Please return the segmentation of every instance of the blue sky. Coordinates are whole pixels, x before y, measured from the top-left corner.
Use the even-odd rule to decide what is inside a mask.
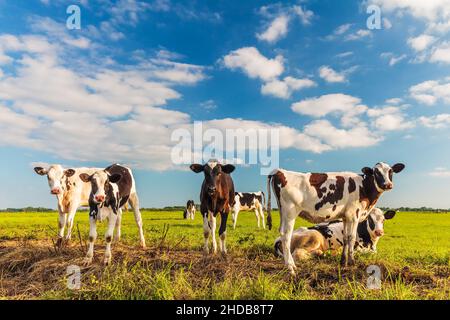
[[[379,204],[387,206],[426,206],[450,208],[450,111],[450,4],[448,0],[413,1],[389,0],[345,1],[177,1],[100,0],[66,1],[59,0],[13,1],[0,0],[0,172],[3,182],[0,186],[0,208],[31,206],[55,207],[55,200],[49,193],[45,179],[34,174],[32,168],[35,163],[60,163],[66,166],[105,166],[116,161],[134,167],[142,205],[148,207],[184,204],[188,198],[197,200],[202,177],[170,162],[171,133],[178,128],[191,128],[193,121],[201,121],[209,128],[275,128],[281,131],[280,167],[298,171],[356,171],[380,161],[406,163],[406,170],[396,177],[394,191],[384,194]],[[260,175],[258,166],[239,166],[233,175],[237,191],[265,190],[265,179]],[[75,3],[81,8],[81,30],[66,29],[66,7]],[[376,4],[381,11],[381,29],[368,30],[366,7]]]

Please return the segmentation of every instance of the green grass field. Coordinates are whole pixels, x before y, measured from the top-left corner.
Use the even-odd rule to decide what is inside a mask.
[[[88,212],[77,212],[72,242],[66,247],[58,251],[53,245],[56,232],[57,214],[53,212],[45,213],[0,213],[0,297],[6,299],[22,299],[26,298],[57,299],[450,299],[450,214],[399,212],[394,219],[385,223],[385,235],[379,242],[377,254],[357,255],[357,266],[344,269],[339,268],[339,256],[330,255],[320,258],[314,258],[299,265],[298,275],[294,278],[288,275],[281,260],[273,256],[273,241],[278,236],[279,216],[274,212],[274,230],[257,230],[255,215],[249,212],[240,212],[237,229],[233,231],[230,220],[227,235],[228,256],[203,256],[201,249],[203,241],[201,216],[197,214],[194,221],[183,220],[181,212],[157,212],[143,211],[143,220],[148,249],[139,249],[137,233],[132,212],[124,213],[121,242],[113,246],[113,264],[106,268],[101,264],[104,251],[104,223],[99,225],[99,232],[93,265],[86,267],[82,266],[88,232]],[[80,265],[82,270],[82,286],[80,290],[69,290],[66,286],[66,267],[72,264]],[[382,269],[382,285],[380,290],[366,289],[366,267],[373,264]],[[298,218],[297,226],[310,224]]]

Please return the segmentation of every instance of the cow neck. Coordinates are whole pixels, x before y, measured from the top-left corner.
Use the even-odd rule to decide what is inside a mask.
[[[362,199],[366,199],[369,201],[368,208],[372,208],[376,203],[378,199],[381,195],[381,192],[378,191],[376,186],[375,184],[375,180],[373,175],[363,175],[363,179],[362,183],[363,185],[362,190],[360,190],[360,198]]]

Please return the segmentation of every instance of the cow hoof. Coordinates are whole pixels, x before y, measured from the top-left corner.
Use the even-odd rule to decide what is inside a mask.
[[[56,247],[60,248],[62,247],[64,243],[64,239],[62,238],[58,238],[56,242]]]
[[[209,253],[209,248],[204,248],[203,251],[204,255],[208,255]]]
[[[107,258],[105,258],[104,261],[104,265],[107,266],[111,264],[111,257]]]
[[[142,241],[141,243],[141,247],[142,249],[146,249],[146,245],[145,241]]]
[[[85,266],[89,266],[92,262],[92,259],[94,258],[90,257],[85,257],[83,261],[83,265]]]

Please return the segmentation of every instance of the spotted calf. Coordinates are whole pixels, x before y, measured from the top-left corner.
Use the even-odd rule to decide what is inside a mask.
[[[145,249],[145,240],[142,227],[142,221],[139,206],[139,200],[136,191],[134,178],[130,169],[117,164],[114,164],[104,170],[97,171],[91,175],[84,173],[80,174],[80,179],[85,182],[91,184],[91,191],[89,199],[90,213],[90,218],[89,247],[85,260],[85,264],[91,264],[94,252],[94,244],[97,237],[96,225],[97,221],[102,221],[108,218],[108,227],[105,235],[106,245],[104,264],[108,265],[111,261],[111,244],[113,237],[115,226],[118,225],[116,236],[120,239],[120,222],[122,215],[122,208],[128,201],[134,209],[135,218],[139,231],[141,244]]]
[[[345,266],[354,264],[353,254],[357,231],[358,221],[364,221],[383,192],[393,189],[393,174],[401,172],[406,165],[399,163],[391,166],[380,161],[372,168],[364,167],[362,176],[351,172],[314,173],[302,173],[278,169],[272,171],[267,180],[268,190],[268,225],[271,229],[270,192],[272,187],[274,191],[280,212],[281,223],[280,232],[284,261],[292,275],[295,274],[296,266],[290,251],[292,235],[296,217],[300,216],[313,223],[327,222],[339,219],[343,219],[343,227],[344,231],[341,264]]]
[[[236,192],[235,195],[235,204],[232,209],[232,213],[233,227],[235,229],[239,212],[242,210],[254,210],[257,221],[257,227],[260,228],[260,219],[262,222],[262,226],[265,230],[265,219],[264,215],[265,197],[264,193],[261,191],[256,192],[248,192],[250,193]]]
[[[344,225],[342,221],[338,220],[319,224],[308,228],[302,227],[293,232],[291,243],[291,252],[295,261],[309,258],[312,255],[321,255],[328,251],[335,252],[343,246],[344,236]],[[355,251],[363,251],[376,252],[379,239],[384,235],[384,220],[391,219],[395,216],[396,212],[392,210],[384,212],[378,208],[372,208],[367,219],[358,223],[356,239],[354,247]],[[275,242],[275,250],[276,254],[282,257],[283,253],[282,249],[281,238],[278,238]]]
[[[193,200],[188,200],[186,206],[185,210],[184,208],[183,218],[186,219],[190,219],[194,220],[196,209],[195,204]]]

